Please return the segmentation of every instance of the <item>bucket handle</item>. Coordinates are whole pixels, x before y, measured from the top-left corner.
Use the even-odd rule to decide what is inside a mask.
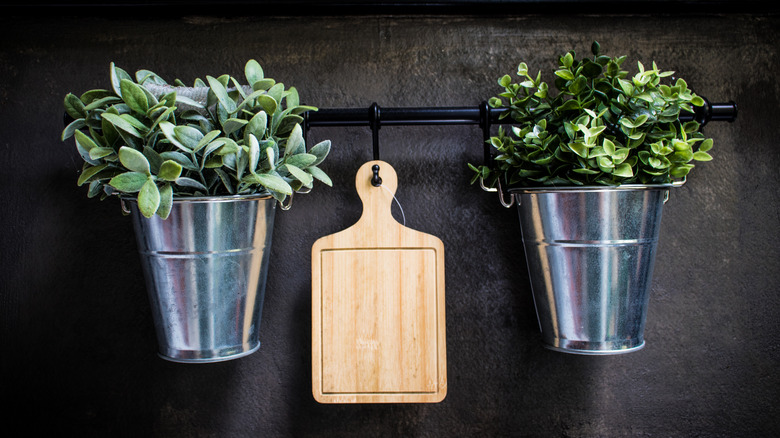
[[[279,203],[281,210],[285,211],[289,210],[292,206],[293,200],[293,193],[295,192],[292,192],[289,197],[289,200],[286,206],[283,202],[279,202]]]
[[[501,178],[497,179],[498,188],[491,188],[486,186],[482,177],[479,178],[480,186],[483,191],[490,192],[498,192],[499,201],[504,208],[509,208],[513,206],[515,201],[515,196],[510,194],[510,200],[506,202],[504,192],[502,188],[500,179]]]
[[[686,177],[683,177],[683,179],[678,181],[672,181],[672,187],[677,188],[681,187],[686,183],[687,179]],[[666,190],[664,197],[663,203],[666,204],[669,199],[669,195],[670,191]]]

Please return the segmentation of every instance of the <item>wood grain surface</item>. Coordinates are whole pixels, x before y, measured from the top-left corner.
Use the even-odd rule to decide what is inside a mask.
[[[358,222],[343,231],[318,239],[312,247],[312,388],[315,399],[321,403],[374,403],[439,402],[445,397],[447,391],[444,294],[444,245],[437,237],[408,228],[397,222],[391,215],[391,206],[397,186],[397,176],[390,164],[380,161],[371,161],[361,166],[356,177],[356,188],[363,205],[363,212]],[[373,165],[379,165],[382,187],[372,186]]]

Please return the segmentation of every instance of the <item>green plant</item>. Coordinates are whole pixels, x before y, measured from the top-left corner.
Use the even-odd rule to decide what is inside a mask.
[[[318,166],[330,152],[330,140],[322,141],[307,151],[301,126],[303,113],[317,108],[300,104],[297,90],[264,76],[263,69],[255,60],[249,60],[243,69],[249,85],[243,86],[233,77],[226,75],[195,80],[194,87],[187,87],[178,79],[171,85],[150,70],[139,70],[134,78],[111,62],[110,69],[111,90],[95,89],[78,96],[70,93],[63,99],[66,112],[73,120],[62,132],[63,141],[73,136],[84,163],[77,185],[89,185],[88,196],[105,198],[111,195],[135,196],[141,213],[148,218],[156,214],[165,219],[169,215],[174,197],[242,195],[267,192],[281,203],[295,191],[310,189],[316,179],[330,186],[332,181]]]
[[[517,83],[507,74],[497,81],[506,91],[488,101],[492,108],[506,108],[501,117],[510,117],[515,122],[509,134],[501,126],[497,135],[488,140],[497,153],[491,165],[469,166],[475,172],[472,184],[481,178],[486,186],[494,188],[499,181],[504,187],[541,185],[546,186],[645,184],[670,183],[675,179],[684,178],[693,167],[692,161],[708,161],[713,158],[706,152],[712,147],[712,139],[705,139],[696,121],[680,122],[679,117],[681,111],[693,112],[693,106],[703,106],[704,100],[689,90],[684,79],[678,79],[671,85],[662,84],[662,79],[672,76],[673,72],[659,71],[655,63],[648,70],[639,61],[637,73],[631,79],[621,66],[626,56],[612,58],[600,54],[600,45],[596,41],[591,46],[592,58],[576,59],[573,50],[559,57],[555,83],[558,93],[553,96],[547,83],[541,80],[541,71],[535,76],[530,75],[526,63],[519,64],[517,75],[522,79]]]

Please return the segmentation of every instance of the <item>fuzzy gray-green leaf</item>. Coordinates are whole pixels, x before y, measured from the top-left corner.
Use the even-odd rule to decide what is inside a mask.
[[[149,108],[149,102],[146,94],[141,86],[130,80],[126,79],[121,79],[120,84],[121,94],[124,101],[129,106],[131,110],[137,113],[145,114]]]
[[[217,79],[211,76],[207,76],[207,80],[212,91],[216,97],[222,107],[229,113],[233,113],[236,109],[236,104],[234,100],[229,96],[227,91],[224,85]]]
[[[246,178],[252,178],[256,182],[265,187],[271,191],[288,195],[292,195],[292,189],[288,183],[285,180],[278,176],[273,174],[255,174]]]
[[[76,131],[81,129],[86,126],[85,119],[81,118],[75,120],[67,125],[63,131],[61,135],[61,140],[63,141],[73,136]]]
[[[80,186],[89,181],[92,177],[96,175],[103,170],[109,165],[107,164],[101,164],[97,166],[89,166],[84,168],[77,182],[77,185]]]
[[[167,183],[159,189],[160,199],[159,206],[157,210],[157,214],[164,220],[168,218],[172,209],[173,203],[173,190],[171,184]]]
[[[306,169],[307,173],[308,172],[316,179],[322,182],[328,186],[332,186],[333,184],[329,176],[323,171],[319,168],[315,166],[311,166]]]
[[[292,176],[301,182],[304,186],[309,188],[312,187],[313,180],[313,176],[310,174],[295,166],[288,163],[286,165],[287,169]]]
[[[161,164],[159,172],[157,176],[160,179],[166,181],[174,181],[178,179],[181,175],[183,169],[180,164],[172,160],[166,160]]]
[[[161,198],[159,190],[155,182],[152,178],[148,178],[141,188],[138,195],[137,201],[139,210],[145,217],[150,218],[156,213],[159,206]]]
[[[310,165],[318,165],[323,162],[328,155],[330,151],[331,147],[331,140],[325,140],[321,142],[310,148],[308,153],[316,156],[316,160]]]
[[[109,182],[110,186],[124,193],[137,193],[149,179],[149,176],[143,173],[137,172],[126,172],[113,177]]]
[[[124,146],[120,148],[118,153],[120,162],[129,170],[142,173],[149,175],[150,173],[150,164],[146,157],[140,152],[134,149]]]
[[[69,92],[64,99],[64,105],[66,112],[71,118],[76,119],[85,118],[87,114],[85,108],[84,104],[79,97]]]

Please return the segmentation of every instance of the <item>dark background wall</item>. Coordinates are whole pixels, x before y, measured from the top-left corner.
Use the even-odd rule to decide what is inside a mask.
[[[778,81],[780,20],[772,14],[664,13],[671,7],[662,5],[632,14],[581,14],[292,16],[297,11],[265,17],[261,5],[246,8],[250,15],[204,13],[195,7],[180,15],[163,15],[149,9],[117,8],[86,15],[32,9],[0,18],[0,118],[2,125],[0,185],[1,272],[0,279],[0,392],[12,407],[2,409],[2,429],[23,428],[17,436],[37,436],[44,431],[75,432],[82,436],[302,436],[751,436],[780,434],[778,295],[780,250],[778,192],[780,157],[776,136],[780,86]],[[439,236],[446,247],[448,394],[443,403],[403,405],[319,405],[311,397],[310,248],[318,237],[344,229],[359,217],[360,207],[353,185],[355,170],[371,157],[371,131],[362,127],[312,128],[310,140],[332,139],[333,153],[323,166],[336,184],[296,198],[292,210],[278,213],[258,352],[239,360],[203,365],[174,364],[158,358],[152,322],[130,220],[121,215],[118,202],[89,200],[75,183],[81,164],[72,142],[60,143],[64,94],[107,86],[110,61],[132,72],[142,68],[185,81],[225,73],[241,76],[246,59],[256,58],[271,77],[298,88],[304,102],[324,107],[475,106],[500,91],[495,81],[523,61],[549,75],[554,57],[572,48],[585,54],[595,38],[608,55],[628,54],[631,71],[638,60],[678,72],[699,93],[714,102],[734,100],[740,107],[736,123],[710,123],[704,132],[715,139],[714,161],[697,166],[685,187],[674,190],[665,209],[646,332],[647,347],[632,354],[604,357],[568,355],[541,348],[515,210],[502,209],[495,197],[470,184],[466,163],[481,160],[481,134],[476,126],[386,127],[380,130],[382,157],[396,168],[407,226]]]

